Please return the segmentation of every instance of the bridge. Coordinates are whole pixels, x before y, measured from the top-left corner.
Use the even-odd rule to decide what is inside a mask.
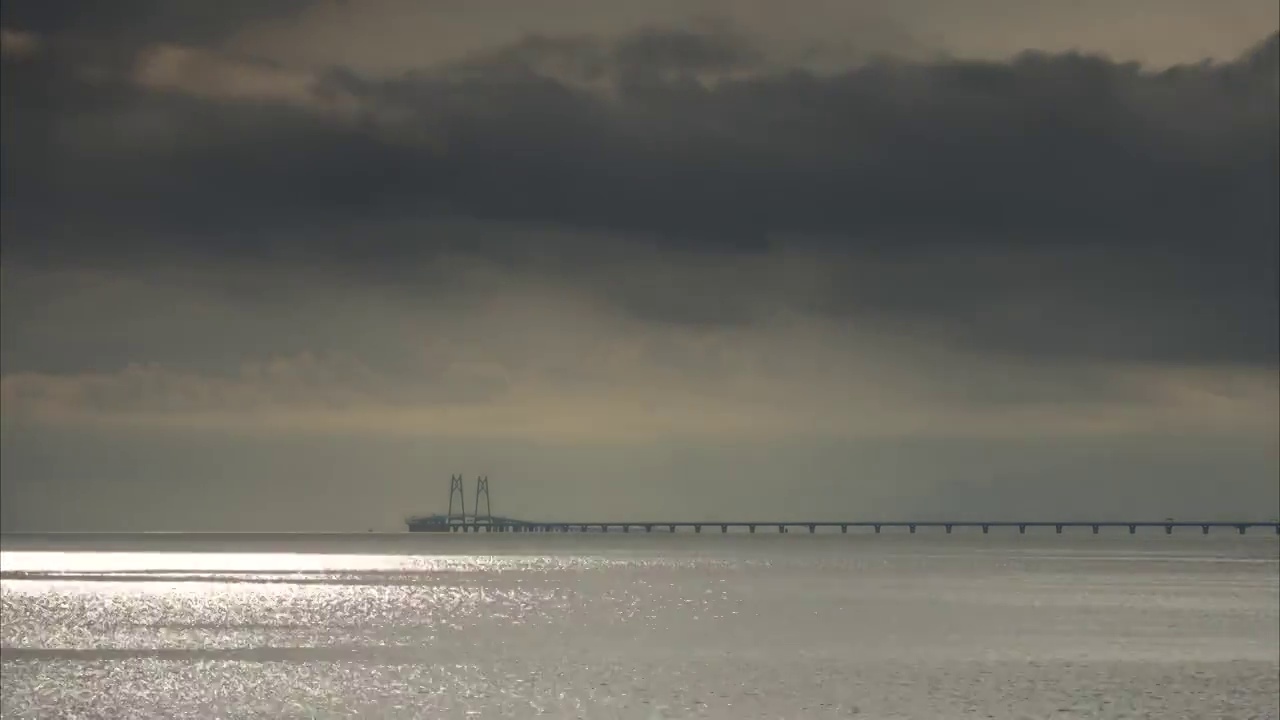
[[[905,530],[913,535],[922,529],[940,529],[951,535],[955,529],[980,529],[983,534],[989,534],[992,528],[1009,530],[1015,527],[1019,534],[1026,534],[1028,530],[1053,528],[1057,535],[1069,529],[1087,529],[1096,535],[1103,529],[1126,529],[1131,536],[1140,529],[1162,529],[1170,535],[1177,529],[1198,529],[1207,536],[1211,529],[1234,530],[1243,536],[1251,529],[1269,530],[1280,536],[1280,521],[1167,520],[1159,521],[1087,521],[950,520],[746,521],[670,521],[648,520],[626,521],[530,521],[492,515],[487,476],[478,477],[475,503],[471,514],[466,513],[462,476],[451,476],[449,514],[410,517],[405,521],[410,532],[502,532],[555,533],[664,532],[670,534],[681,532],[703,533],[704,529],[722,534],[733,532],[757,533],[757,529],[784,534],[797,530],[815,534],[821,531],[848,534],[851,528],[880,535],[886,529]],[[480,499],[484,499],[485,513],[479,514]],[[454,496],[459,501],[459,511],[454,513]]]
[[[992,528],[1017,528],[1019,534],[1026,534],[1029,528],[1052,528],[1060,535],[1068,528],[1087,528],[1097,535],[1104,528],[1127,528],[1129,534],[1136,534],[1139,528],[1163,528],[1166,534],[1172,534],[1175,528],[1199,528],[1203,534],[1209,534],[1210,529],[1233,529],[1243,536],[1250,529],[1270,529],[1280,536],[1280,522],[1186,521],[1069,521],[1065,522],[1047,521],[772,521],[695,522],[689,521],[543,522],[495,520],[472,523],[464,521],[450,523],[441,530],[457,532],[581,532],[663,532],[668,533],[685,532],[702,533],[704,528],[724,534],[738,532],[756,533],[757,529],[784,534],[796,530],[810,533],[839,531],[846,535],[850,528],[868,530],[880,535],[885,529],[904,529],[913,534],[924,528],[944,529],[947,535],[957,528],[980,528],[983,534],[989,534]]]

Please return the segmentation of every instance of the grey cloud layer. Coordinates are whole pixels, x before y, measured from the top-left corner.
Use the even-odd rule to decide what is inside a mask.
[[[876,62],[834,75],[779,69],[745,38],[714,28],[682,31],[642,30],[614,39],[536,37],[463,63],[391,79],[362,78],[349,71],[294,68],[185,46],[155,46],[123,57],[68,40],[4,62],[4,208],[6,260],[20,262],[236,257],[342,268],[373,282],[458,252],[543,273],[655,320],[720,324],[748,321],[771,308],[801,309],[853,322],[891,322],[1009,353],[1274,364],[1280,353],[1277,303],[1279,36],[1273,36],[1233,62],[1149,71],[1092,56],[1028,54],[1008,62]],[[777,277],[777,256],[804,258],[802,281]]]
[[[426,73],[395,80],[364,80],[342,71],[314,75],[309,108],[283,88],[272,104],[270,84],[256,95],[237,95],[237,85],[266,84],[281,68],[213,57],[172,69],[160,91],[146,92],[128,83],[94,89],[65,72],[55,100],[44,75],[37,88],[20,80],[48,66],[12,68],[11,114],[38,113],[60,131],[55,138],[25,138],[33,175],[49,164],[90,174],[52,199],[99,220],[144,222],[158,211],[174,226],[189,226],[193,218],[236,224],[217,208],[233,203],[257,222],[281,222],[291,215],[338,205],[342,213],[450,211],[478,217],[627,230],[718,237],[733,245],[755,245],[771,232],[838,234],[846,243],[878,231],[969,239],[975,233],[1019,244],[1101,235],[1100,241],[1157,245],[1198,243],[1259,244],[1258,233],[1275,226],[1277,94],[1276,37],[1234,63],[1153,73],[1091,57],[1028,55],[1008,63],[875,64],[831,77],[798,72],[722,80],[712,88],[696,81],[699,72],[732,70],[754,57],[750,49],[721,35],[649,31],[607,47],[587,41],[532,41],[467,66],[467,73]],[[607,76],[613,91],[605,98],[546,70],[567,57],[585,79]],[[313,111],[341,100],[359,107],[347,124]],[[220,88],[211,87],[218,62],[232,66]],[[143,124],[172,128],[158,139]],[[93,207],[110,190],[111,208]]]

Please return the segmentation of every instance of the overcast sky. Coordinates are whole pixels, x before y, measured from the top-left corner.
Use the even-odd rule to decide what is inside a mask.
[[[4,530],[398,530],[404,514],[444,510],[450,474],[491,477],[495,512],[533,519],[1271,518],[1280,502],[1280,241],[1280,12],[1274,0],[658,0],[6,1],[0,11],[3,69],[0,303],[0,518]]]

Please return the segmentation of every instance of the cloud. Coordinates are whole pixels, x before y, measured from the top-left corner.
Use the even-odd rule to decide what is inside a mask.
[[[598,72],[613,73],[621,85],[611,99],[540,74],[543,65],[568,55],[591,55],[594,45],[532,40],[477,60],[464,80],[428,71],[399,79],[381,80],[256,64],[206,51],[159,45],[143,53],[136,78],[142,86],[184,91],[195,98],[278,101],[303,109],[331,99],[399,110],[401,124],[438,128],[450,138],[446,156],[383,145],[379,138],[237,104],[210,106],[168,167],[185,180],[147,189],[189,205],[240,190],[262,198],[253,213],[296,212],[279,194],[326,181],[342,166],[349,183],[331,189],[402,213],[426,204],[484,218],[683,234],[762,235],[778,232],[868,234],[887,227],[896,233],[1107,234],[1106,241],[1155,242],[1155,236],[1214,230],[1254,207],[1275,187],[1277,70],[1261,61],[1276,40],[1225,66],[1185,66],[1158,73],[1089,56],[1027,55],[1009,62],[876,63],[831,77],[796,73],[758,75],[706,86],[655,69],[690,72],[736,64],[750,52],[722,34],[650,31],[619,38]],[[301,132],[313,150],[279,172],[265,173],[246,159],[229,175],[219,154],[235,141],[254,151],[293,144]],[[165,99],[131,95],[123,107],[100,109],[109,114],[148,108],[163,116],[189,112]],[[124,195],[121,216],[136,212],[141,192]],[[98,192],[104,175],[82,190]]]
[[[146,89],[177,92],[215,101],[250,102],[278,102],[307,108],[318,105],[317,78],[305,72],[293,72],[264,63],[225,57],[211,51],[173,45],[157,45],[148,48],[140,55],[133,80]]]
[[[1078,51],[1159,66],[1231,57],[1263,30],[1280,26],[1280,10],[1269,0],[1233,0],[1225,5],[1204,0],[1129,0],[1124,3],[1091,1],[1066,4],[1052,0],[973,0],[963,6],[941,0],[796,0],[783,5],[764,0],[651,0],[644,3],[584,2],[580,0],[544,0],[536,8],[517,0],[482,0],[464,3],[425,3],[414,0],[364,0],[359,3],[316,2],[302,12],[246,24],[225,42],[229,50],[265,56],[288,64],[318,67],[340,65],[367,75],[389,77],[441,63],[447,63],[519,41],[523,35],[609,37],[642,27],[701,28],[712,22],[729,23],[766,48],[769,56],[784,64],[835,70],[882,55],[922,59],[936,55],[996,60],[1033,48],[1054,52]]]
[[[585,361],[569,381],[527,372],[512,378],[513,369],[492,361],[452,365],[436,374],[432,382],[375,375],[358,363],[317,360],[311,355],[249,363],[233,376],[212,376],[159,366],[129,366],[117,372],[76,374],[12,373],[0,380],[6,423],[144,430],[152,434],[207,430],[225,434],[320,435],[512,440],[580,445],[728,439],[770,441],[822,438],[852,440],[912,438],[991,439],[1151,436],[1275,437],[1277,388],[1273,373],[1139,367],[1123,370],[1085,370],[1083,381],[1100,382],[1119,397],[1080,398],[1082,387],[1064,383],[1061,377],[1017,367],[981,368],[951,362],[951,369],[970,383],[957,398],[953,388],[887,381],[883,372],[861,381],[753,372],[749,359],[710,362],[677,377],[659,364],[634,364],[636,349],[620,343],[610,351],[614,367],[608,373]],[[1006,402],[994,402],[984,389],[996,370],[1004,375]],[[719,380],[692,382],[689,374],[719,376]],[[844,365],[845,372],[865,372],[864,367]]]
[[[45,35],[63,35],[106,38],[115,43],[136,47],[150,42],[207,43],[239,31],[248,24],[287,17],[315,4],[312,0],[274,0],[265,3],[254,0],[227,0],[211,6],[196,0],[123,0],[107,5],[89,0],[68,0],[51,4],[40,0],[7,0],[0,11],[0,25]]]
[[[518,440],[582,445],[696,439],[756,438],[762,441],[928,437],[989,439],[1177,435],[1274,437],[1278,382],[1267,369],[1018,358],[979,353],[929,337],[904,337],[874,326],[852,328],[832,319],[784,313],[733,326],[663,325],[593,303],[588,293],[564,293],[562,286],[482,267],[453,288],[474,287],[447,307],[430,297],[306,278],[290,289],[262,279],[240,283],[244,298],[206,294],[199,278],[121,287],[118,280],[45,276],[35,283],[56,293],[72,284],[109,319],[131,306],[171,309],[145,313],[149,326],[108,325],[108,330],[141,359],[171,352],[185,331],[198,343],[166,363],[133,359],[96,371],[15,369],[12,356],[1,387],[5,423],[175,431]],[[82,337],[99,323],[82,308],[70,306],[39,319],[59,337]],[[336,340],[333,350],[276,354],[270,337],[283,330],[305,344]],[[239,363],[199,366],[211,356],[201,341],[235,347]],[[48,347],[48,338],[8,335],[5,346]],[[29,291],[9,285],[7,298],[32,300]],[[343,307],[362,309],[355,315],[330,312]]]
[[[42,44],[40,36],[34,33],[26,32],[4,28],[0,28],[0,54],[5,58],[21,59],[25,57],[29,57],[40,51]]]
[[[655,248],[650,264],[671,279],[660,294],[615,275],[593,287],[605,300],[668,320],[740,319],[776,304],[968,337],[1016,352],[1115,353],[1137,360],[1275,362],[1280,355],[1277,303],[1278,82],[1275,35],[1235,61],[1151,71],[1090,56],[1029,54],[1007,61],[875,62],[832,75],[770,69],[743,38],[711,26],[695,31],[646,29],[608,40],[531,38],[464,63],[389,79],[301,69],[200,49],[154,44],[124,66],[114,85],[90,89],[69,79],[55,104],[16,81],[6,144],[6,255],[18,263],[60,256],[95,263],[199,257],[277,258],[364,273],[368,282],[453,252],[497,262],[559,256],[559,280],[587,286],[618,247]],[[770,262],[781,255],[808,269],[791,280],[779,280]],[[605,78],[608,90],[563,78],[572,63],[580,78]],[[725,284],[724,267],[764,285]],[[705,259],[687,272],[685,252]],[[708,69],[724,75],[710,84],[699,77]],[[44,122],[53,132],[24,131]]]

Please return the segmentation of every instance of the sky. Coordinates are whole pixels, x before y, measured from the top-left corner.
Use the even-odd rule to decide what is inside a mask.
[[[0,528],[6,531],[268,530],[395,531],[408,513],[444,511],[451,474],[490,476],[495,513],[536,520],[1267,519],[1280,514],[1280,9],[1273,0],[652,0],[277,0],[6,1],[0,8],[0,231]]]

